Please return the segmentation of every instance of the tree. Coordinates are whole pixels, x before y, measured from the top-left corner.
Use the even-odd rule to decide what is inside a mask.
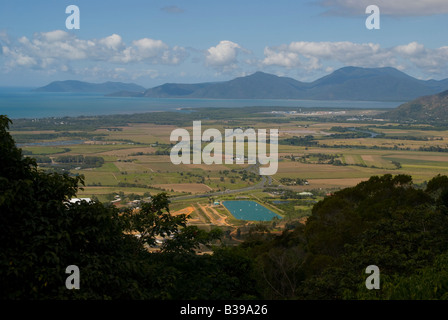
[[[39,169],[33,159],[24,157],[7,130],[11,121],[5,116],[0,116],[0,283],[0,299],[148,299],[173,297],[181,284],[177,280],[181,270],[168,265],[171,258],[170,251],[177,251],[186,254],[197,264],[201,264],[205,259],[198,260],[198,256],[191,254],[197,246],[220,236],[216,231],[209,233],[185,226],[185,216],[173,216],[169,214],[167,194],[153,196],[150,203],[144,204],[140,213],[121,212],[112,205],[105,205],[97,201],[72,203],[68,202],[77,192],[84,183],[83,176],[71,177],[67,174],[47,173]],[[64,286],[68,275],[64,272],[69,264],[79,266],[81,278],[81,290],[69,290]],[[148,252],[145,245],[154,243],[155,236],[176,235],[165,251],[155,255]],[[204,278],[210,271],[206,262],[202,266]],[[187,294],[195,295],[189,288],[183,288]],[[132,232],[140,233],[140,239]]]
[[[139,210],[128,209],[122,213],[122,218],[125,222],[124,230],[128,233],[136,232],[138,235],[138,240],[141,245],[147,245],[151,246],[155,245],[156,236],[169,236],[178,232],[180,227],[186,227],[186,216],[184,215],[174,216],[169,213],[169,200],[166,193],[161,193],[154,196],[149,203],[143,203],[141,209]]]
[[[269,299],[376,299],[448,299],[448,275],[446,268],[448,249],[448,216],[446,210],[446,192],[448,188],[448,176],[437,176],[429,181],[425,190],[414,187],[410,175],[385,175],[372,177],[356,186],[339,191],[319,202],[314,206],[305,226],[301,225],[290,231],[284,231],[282,235],[269,237],[266,233],[253,234],[241,246],[248,249],[248,254],[256,261],[254,270],[258,288],[263,297]],[[365,270],[368,265],[377,265],[381,273],[381,290],[368,290],[365,285],[366,275]]]
[[[302,285],[302,297],[314,299],[387,299],[393,296],[390,289],[403,279],[425,279],[419,272],[430,267],[434,260],[448,252],[448,216],[443,212],[444,206],[438,200],[446,187],[446,178],[436,177],[428,183],[428,190],[420,190],[412,187],[412,180],[409,176],[401,175],[394,176],[387,175],[380,177],[374,177],[352,188],[345,189],[326,199],[313,208],[313,214],[305,228],[308,251],[306,271],[309,275]],[[367,266],[372,264],[380,267],[382,283],[387,290],[379,291],[367,291],[364,284],[365,276],[364,271]],[[404,294],[400,297],[408,299],[415,296]],[[439,275],[446,276],[446,272]]]

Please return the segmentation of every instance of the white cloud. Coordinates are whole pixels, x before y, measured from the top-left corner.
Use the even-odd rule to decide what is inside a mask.
[[[48,32],[39,34],[41,39],[42,39],[46,42],[52,42],[63,41],[69,37],[69,34],[66,32],[62,30],[55,30]]]
[[[2,49],[3,55],[8,58],[10,59],[6,61],[6,66],[8,71],[9,70],[17,66],[24,67],[33,67],[37,65],[37,61],[34,58],[24,54],[22,52],[9,48],[11,47],[3,46]]]
[[[359,59],[363,59],[368,55],[375,55],[379,53],[380,46],[377,44],[368,43],[360,44],[347,41],[342,42],[294,42],[289,45],[289,49],[307,57],[313,57],[327,59],[335,58],[340,61],[344,62],[347,61],[351,61]]]
[[[266,47],[264,51],[265,58],[261,61],[261,65],[266,67],[271,66],[275,66],[290,69],[294,68],[308,72],[332,70],[336,67],[348,66],[371,67],[394,67],[400,70],[405,71],[415,70],[427,75],[438,75],[446,77],[448,70],[448,47],[442,47],[434,49],[429,49],[420,43],[414,42],[389,48],[383,48],[379,44],[371,43],[355,43],[346,41],[344,42],[293,42],[288,45],[284,45],[273,47]]]
[[[409,60],[410,64],[415,65],[419,70],[424,70],[426,74],[442,75],[445,79],[448,72],[448,46],[446,46],[434,49],[427,49],[422,46],[417,44],[415,50],[412,44],[410,49],[409,47],[404,48],[400,48],[399,52]]]
[[[123,64],[137,62],[141,62],[151,64],[177,64],[183,61],[187,55],[186,51],[182,48],[177,46],[172,48],[167,44],[162,41],[148,38],[137,39],[127,46],[120,35],[114,34],[104,38],[98,39],[81,39],[70,33],[60,30],[55,31],[35,33],[32,38],[22,37],[8,47],[2,47],[3,54],[8,59],[7,66],[12,67],[17,66],[41,68],[43,69],[53,67],[57,68],[61,65],[66,65],[71,62],[76,63],[77,61],[86,62],[111,62]]]
[[[214,47],[210,47],[206,52],[205,58],[205,62],[207,66],[229,69],[235,68],[237,61],[238,51],[242,49],[238,44],[231,41],[224,40]]]
[[[121,52],[118,54],[114,54],[111,60],[117,62],[127,63],[132,62],[138,62],[143,61],[155,63],[174,64],[179,63],[181,59],[169,59],[168,57],[174,56],[172,55],[171,50],[167,44],[160,40],[156,40],[148,38],[144,38],[137,40],[133,41],[131,46],[127,47]]]
[[[145,38],[134,41],[133,42],[133,46],[138,53],[143,57],[147,57],[152,58],[158,54],[161,51],[168,49],[168,45],[166,45],[163,41],[146,38]]]
[[[100,44],[104,46],[109,49],[115,50],[116,51],[123,47],[124,46],[121,36],[120,36],[116,34],[112,34],[112,35],[105,38],[99,40],[99,44]]]
[[[19,44],[14,49],[31,56],[40,61],[43,59],[53,58],[56,60],[76,60],[85,59],[90,55],[95,47],[95,42],[88,40],[81,40],[70,34],[64,31],[56,30],[56,31],[36,33],[31,40],[26,37],[21,37],[18,41]]]
[[[220,41],[217,45],[204,50],[169,45],[162,40],[143,38],[126,43],[117,33],[100,39],[81,39],[74,34],[61,30],[54,31],[36,33],[31,37],[9,38],[6,32],[0,32],[0,67],[3,72],[12,72],[18,69],[32,69],[47,73],[62,72],[79,72],[86,75],[88,68],[91,76],[127,77],[148,78],[160,77],[162,71],[152,65],[181,65],[191,53],[193,63],[202,61],[206,67],[213,68],[217,76],[227,73],[234,76],[258,69],[266,69],[266,72],[291,74],[296,72],[302,79],[320,76],[343,66],[376,67],[390,66],[411,74],[419,74],[424,78],[446,78],[448,73],[448,46],[436,48],[428,48],[416,41],[391,47],[384,47],[376,43],[358,43],[347,41],[333,42],[329,41],[319,42],[298,41],[276,46],[268,46],[264,48],[263,57],[257,57],[239,44],[228,40]],[[197,56],[201,59],[196,61]]]
[[[380,51],[380,45],[371,43],[363,44],[359,44],[346,41],[347,42],[293,42],[288,45],[284,45],[276,47],[266,47],[264,51],[265,57],[261,64],[266,65],[275,65],[290,68],[301,66],[306,69],[311,70],[322,68],[321,60],[327,61],[331,60],[350,65],[366,65],[377,66],[385,63],[384,59],[388,56],[387,52]]]
[[[299,55],[297,53],[282,49],[278,50],[266,47],[264,51],[265,57],[261,64],[268,65],[275,65],[290,68],[301,66],[300,65]]]
[[[317,2],[322,6],[328,8],[327,14],[347,16],[348,15],[364,15],[366,7],[372,4],[377,5],[380,9],[381,14],[397,16],[424,16],[440,14],[448,14],[448,1],[444,0],[421,0],[417,1],[405,0],[374,0],[376,1],[368,0],[321,0]]]
[[[15,63],[20,66],[30,67],[36,65],[37,63],[35,59],[31,57],[24,55],[23,55],[19,53],[15,57]]]
[[[406,45],[400,45],[395,47],[394,50],[397,53],[404,56],[409,56],[411,57],[420,54],[424,53],[425,51],[424,45],[420,44],[416,42],[412,42]]]

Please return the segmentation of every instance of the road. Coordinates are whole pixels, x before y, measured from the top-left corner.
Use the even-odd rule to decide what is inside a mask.
[[[270,186],[272,183],[272,177],[263,175],[261,177],[261,181],[255,185],[243,188],[215,192],[211,193],[183,196],[173,197],[169,200],[185,200],[189,199],[209,197],[216,196],[220,196],[224,195],[237,193],[259,189],[263,189],[266,185]],[[259,172],[259,165],[258,163],[245,168],[246,171],[257,173]]]

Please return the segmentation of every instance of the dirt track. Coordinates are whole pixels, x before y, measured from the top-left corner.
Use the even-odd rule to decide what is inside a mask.
[[[230,224],[226,221],[228,217],[222,214],[221,214],[211,206],[209,205],[202,205],[198,202],[197,204],[204,214],[205,214],[212,224],[219,226],[231,226],[231,224]]]
[[[183,209],[170,213],[175,216],[179,215],[184,214],[188,217],[193,211],[194,213],[195,208],[191,206],[187,207]]]

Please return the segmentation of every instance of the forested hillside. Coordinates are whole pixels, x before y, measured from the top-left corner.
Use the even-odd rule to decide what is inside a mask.
[[[420,97],[414,100],[408,102],[382,115],[386,118],[397,121],[421,122],[446,124],[448,120],[448,90],[447,90],[440,93],[432,95]]]

